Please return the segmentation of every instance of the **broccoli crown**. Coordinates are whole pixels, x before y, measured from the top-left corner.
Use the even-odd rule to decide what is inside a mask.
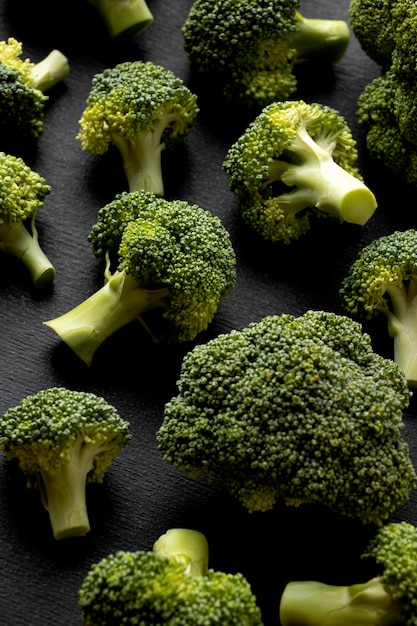
[[[416,479],[407,444],[401,439],[402,411],[409,403],[406,380],[395,363],[374,353],[368,335],[362,332],[361,325],[346,317],[320,311],[309,311],[299,317],[289,315],[269,316],[239,331],[231,331],[192,349],[184,358],[178,383],[178,393],[166,404],[163,422],[157,434],[158,446],[166,461],[192,478],[202,474],[218,477],[229,491],[250,511],[271,509],[280,496],[289,506],[310,502],[320,503],[343,515],[377,523],[408,499]]]
[[[325,105],[298,100],[273,103],[265,107],[230,148],[222,166],[228,177],[231,190],[240,198],[242,216],[247,223],[267,240],[289,243],[309,230],[311,214],[337,217],[338,220],[364,224],[376,209],[375,197],[365,185],[356,164],[358,155],[354,138],[345,120],[338,111]]]
[[[120,418],[116,408],[100,397],[92,393],[71,390],[63,387],[52,387],[40,391],[21,400],[18,405],[7,410],[0,422],[0,449],[8,459],[16,458],[21,469],[36,480],[37,474],[44,471],[52,473],[63,464],[68,463],[71,457],[71,450],[74,445],[94,449],[94,459],[87,478],[88,482],[101,482],[112,462],[129,439],[129,424]]]
[[[417,8],[414,0],[396,0],[392,5],[392,21],[394,33],[392,38],[394,42],[394,47],[392,55],[392,62],[391,66],[393,70],[401,79],[408,78],[413,82],[415,81],[417,66],[417,45],[416,41],[417,33]]]
[[[112,143],[119,138],[129,141],[135,142],[138,134],[145,133],[150,134],[155,133],[160,141],[171,147],[184,138],[189,131],[198,112],[196,97],[174,73],[152,62],[134,61],[127,61],[94,75],[90,93],[86,102],[86,107],[80,119],[80,131],[76,138],[81,141],[82,149],[96,155],[104,154]]]
[[[397,3],[392,0],[351,0],[349,7],[349,20],[352,31],[366,55],[386,70],[391,64],[393,51],[395,47],[395,30],[392,17],[392,9]]]

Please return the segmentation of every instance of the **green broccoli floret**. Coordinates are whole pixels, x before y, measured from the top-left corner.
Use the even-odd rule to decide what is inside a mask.
[[[82,149],[95,155],[103,155],[112,144],[120,151],[128,183],[129,191],[146,190],[162,196],[164,192],[161,158],[162,151],[167,148],[172,149],[181,142],[190,131],[198,111],[197,98],[174,73],[151,62],[127,61],[94,76],[90,93],[86,102],[86,106],[79,122],[80,131],[76,138],[81,141]]]
[[[76,536],[84,536],[90,529],[86,503],[86,485],[93,482],[101,483],[111,464],[130,439],[129,423],[121,419],[115,407],[93,393],[75,391],[62,387],[52,387],[40,391],[21,400],[18,405],[7,410],[0,421],[0,449],[8,460],[17,460],[20,468],[28,476],[28,487],[39,488],[44,507],[48,511],[54,538],[59,539]]]
[[[79,604],[81,608],[83,626],[101,626],[105,624],[132,626],[140,624],[155,624],[165,626],[262,626],[261,612],[248,582],[241,573],[227,573],[208,568],[208,544],[205,536],[197,530],[174,528],[169,530],[156,541],[151,551],[119,551],[104,558],[99,562],[92,565],[79,590]]]
[[[77,307],[55,319],[45,323],[61,337],[84,362],[90,365],[95,352],[105,339],[122,327],[137,319],[142,322],[154,340],[165,342],[182,342],[191,341],[210,324],[222,299],[227,295],[235,284],[236,272],[236,259],[229,234],[218,217],[199,207],[180,200],[169,201],[144,190],[135,192],[123,192],[98,212],[98,218],[89,235],[95,256],[107,259],[104,286]]]
[[[392,522],[380,528],[369,543],[363,558],[373,558],[383,571],[379,575],[365,582],[344,586],[339,586],[313,581],[294,581],[287,584],[281,597],[280,610],[280,619],[282,626],[316,626],[324,624],[328,626],[350,626],[355,623],[370,626],[415,626],[417,618],[417,530],[412,524],[405,522]]]
[[[395,47],[394,34],[394,27],[392,15],[392,8],[397,3],[392,0],[351,0],[349,7],[349,21],[352,31],[366,55],[376,63],[385,71],[390,67],[392,59],[392,54]]]
[[[222,166],[228,176],[231,190],[239,197],[242,217],[260,236],[268,240],[289,243],[309,231],[311,215],[329,216],[339,220],[361,225],[365,224],[373,214],[377,205],[375,196],[364,183],[356,165],[358,155],[355,141],[345,120],[339,112],[325,105],[298,100],[273,103],[265,107],[230,148]]]
[[[397,231],[376,239],[362,249],[349,269],[340,289],[341,298],[346,311],[353,316],[363,320],[370,320],[381,314],[386,315],[388,332],[393,341],[394,359],[404,373],[410,387],[417,387],[417,231],[413,229]]]
[[[165,461],[191,478],[203,475],[217,478],[250,512],[271,510],[279,498],[291,506],[313,503],[321,504],[342,515],[377,524],[410,498],[410,492],[416,484],[416,475],[411,462],[407,443],[400,437],[403,426],[402,411],[408,406],[410,395],[404,376],[396,364],[373,352],[369,335],[363,333],[360,324],[347,317],[321,311],[309,311],[298,317],[287,314],[266,317],[240,330],[230,331],[192,349],[184,357],[178,383],[178,394],[165,404],[163,423],[157,432],[158,447]]]
[[[49,96],[44,93],[63,80],[69,74],[69,65],[67,57],[57,50],[53,50],[43,59],[37,63],[21,58],[22,52],[22,43],[11,36],[7,41],[0,41],[0,127],[8,133],[15,132],[25,138],[38,138],[43,131],[45,105]]]
[[[45,198],[51,192],[51,187],[46,182],[44,178],[34,171],[19,157],[0,152],[0,250],[19,260],[27,269],[36,288],[42,288],[52,283],[55,278],[56,270],[41,248],[39,242],[35,222],[39,209],[43,206]],[[29,230],[26,226],[26,221],[30,223]]]
[[[91,5],[96,9],[104,21],[111,38],[115,40],[125,39],[141,33],[153,23],[154,19],[152,14],[145,0],[88,0]]]
[[[185,50],[191,62],[199,72],[213,77],[220,84],[226,100],[232,105],[260,108],[276,100],[285,100],[297,89],[297,79],[293,72],[296,61],[300,59],[317,59],[331,63],[338,63],[344,55],[349,42],[349,29],[346,21],[308,18],[299,13],[299,0],[194,0],[182,29]]]

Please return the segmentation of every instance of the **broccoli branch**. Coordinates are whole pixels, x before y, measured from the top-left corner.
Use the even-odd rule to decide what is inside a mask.
[[[34,82],[34,86],[43,93],[47,91],[60,82],[69,74],[69,65],[67,57],[58,50],[54,49],[45,58],[34,65],[31,71],[31,75]]]
[[[395,286],[391,285],[386,288],[386,292],[390,299],[391,303],[391,308],[385,308],[381,310],[387,315],[389,335],[393,338],[394,348],[394,359],[404,373],[406,377],[408,384],[413,387],[417,387],[417,280],[410,280],[405,282],[400,286]]]
[[[166,556],[184,564],[185,573],[195,576],[206,576],[208,569],[208,544],[205,535],[197,531],[188,529],[178,528],[172,528],[158,538],[153,547],[153,552]]]
[[[347,22],[340,20],[306,18],[297,12],[298,25],[296,34],[292,42],[292,46],[296,48],[298,59],[312,59],[325,60],[331,63],[337,63],[343,58],[350,40],[350,34]]]
[[[401,623],[399,606],[393,599],[380,578],[376,577],[364,583],[347,586],[337,586],[311,581],[297,581],[289,583],[285,588],[281,599],[280,610],[280,619],[282,626],[349,626],[353,624],[364,626],[389,626]]]
[[[139,34],[153,23],[154,18],[147,5],[145,0],[89,0],[90,4],[98,11],[105,23],[110,35],[114,39]]]

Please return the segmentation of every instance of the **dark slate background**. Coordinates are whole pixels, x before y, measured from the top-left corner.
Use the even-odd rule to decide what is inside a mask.
[[[230,144],[245,130],[248,119],[224,108],[213,87],[192,73],[183,47],[181,29],[192,0],[148,1],[156,21],[147,31],[124,45],[111,43],[97,13],[83,0],[61,2],[54,0],[0,0],[0,39],[13,36],[23,42],[24,56],[36,62],[56,47],[68,56],[71,68],[70,76],[50,93],[43,134],[35,146],[15,144],[10,148],[46,178],[52,189],[37,220],[41,243],[58,270],[54,286],[45,293],[34,293],[24,270],[9,258],[1,257],[0,415],[26,395],[56,384],[104,395],[131,424],[133,438],[109,471],[103,485],[90,485],[87,494],[92,531],[84,538],[56,541],[52,538],[47,514],[40,504],[39,493],[28,490],[19,468],[0,458],[0,624],[6,626],[75,626],[81,623],[76,594],[91,564],[117,549],[151,549],[155,539],[169,527],[185,526],[203,531],[211,544],[210,561],[211,567],[230,572],[240,571],[248,578],[262,608],[265,626],[277,626],[280,593],[289,579],[317,579],[338,584],[356,583],[374,573],[371,566],[358,558],[373,530],[312,505],[288,510],[280,503],[270,512],[249,514],[216,483],[188,480],[161,460],[155,444],[155,433],[162,421],[164,403],[172,396],[183,356],[190,346],[153,346],[136,324],[121,331],[100,348],[90,369],[85,367],[43,322],[67,311],[102,285],[102,267],[93,256],[86,238],[99,208],[127,187],[119,155],[112,151],[101,158],[83,153],[75,136],[94,73],[128,59],[150,60],[176,72],[199,96],[200,114],[185,144],[163,158],[166,197],[196,202],[220,217],[230,232],[238,257],[238,278],[235,290],[221,305],[213,325],[201,341],[233,328],[240,328],[269,314],[301,314],[311,308],[341,312],[338,291],[347,268],[361,247],[380,235],[417,225],[415,190],[394,179],[368,158],[356,116],[356,100],[367,82],[379,74],[379,68],[364,55],[353,36],[345,58],[334,69],[301,63],[296,68],[300,88],[294,96],[325,103],[338,109],[346,118],[359,144],[361,172],[379,200],[379,209],[365,227],[322,223],[291,247],[264,244],[240,222],[236,200],[220,167]],[[348,0],[302,1],[301,9],[305,16],[348,19]],[[405,435],[417,462],[416,400],[405,415]],[[393,355],[383,322],[370,326],[376,349],[388,357]],[[417,524],[417,496],[414,492],[409,503],[392,517]]]

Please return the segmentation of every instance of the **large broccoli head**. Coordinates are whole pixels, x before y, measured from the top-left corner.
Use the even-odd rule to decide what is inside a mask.
[[[325,105],[298,100],[273,103],[263,109],[228,151],[223,167],[228,176],[231,190],[239,197],[242,217],[264,239],[289,243],[308,232],[312,215],[329,216],[343,221],[364,225],[376,210],[376,201],[373,193],[366,186],[357,167],[358,155],[354,138],[345,120],[339,112]]]
[[[409,403],[409,394],[404,376],[395,363],[374,353],[369,336],[362,332],[361,325],[346,317],[320,311],[310,311],[298,317],[287,314],[267,317],[239,331],[232,331],[194,348],[184,358],[178,384],[178,393],[165,406],[164,420],[157,434],[158,446],[166,461],[192,478],[202,474],[218,477],[229,491],[250,511],[271,509],[280,497],[290,506],[311,502],[319,503],[341,514],[368,522],[379,522],[408,500],[416,479],[407,444],[401,439],[402,411]]]
[[[395,47],[395,30],[392,15],[392,11],[393,7],[396,3],[392,0],[351,0],[349,7],[349,21],[352,31],[366,55],[385,70],[389,68],[391,64],[393,51]]]

